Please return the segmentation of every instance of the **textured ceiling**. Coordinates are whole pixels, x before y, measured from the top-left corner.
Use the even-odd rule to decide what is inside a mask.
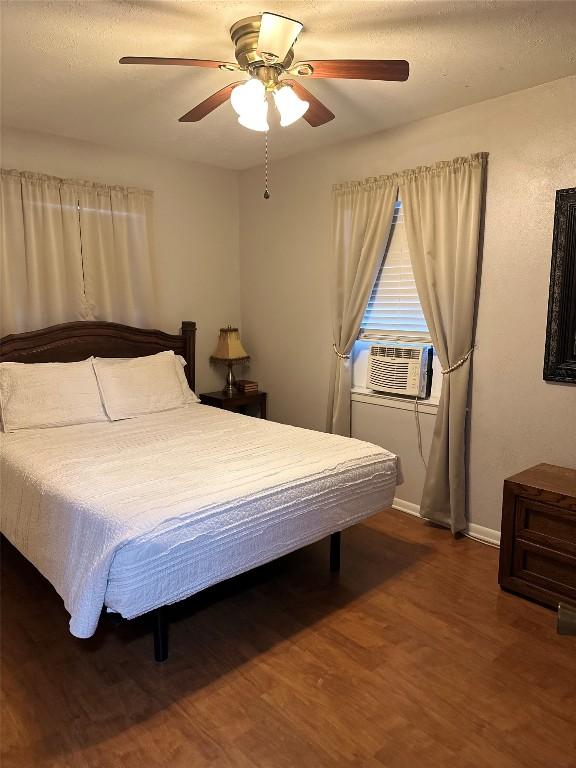
[[[91,141],[120,148],[137,149],[238,169],[262,163],[263,137],[239,126],[228,103],[198,124],[180,124],[176,119],[205,97],[236,78],[218,70],[145,66],[120,66],[117,62],[122,55],[178,56],[234,60],[228,29],[236,20],[268,9],[301,20],[305,28],[296,46],[296,58],[405,58],[411,62],[411,76],[407,83],[311,80],[306,85],[336,113],[335,121],[316,129],[301,120],[286,129],[272,124],[271,141],[274,157],[281,157],[369,133],[576,73],[576,1],[512,2],[505,0],[474,2],[444,2],[412,0],[334,2],[303,0],[296,2],[146,2],[127,0],[58,2],[2,0],[2,100],[4,125]]]

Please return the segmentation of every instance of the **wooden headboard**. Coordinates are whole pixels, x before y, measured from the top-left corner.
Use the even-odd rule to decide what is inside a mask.
[[[172,335],[158,330],[136,328],[106,321],[77,321],[19,334],[12,334],[0,339],[0,362],[21,362],[26,363],[49,362],[72,362],[85,359],[90,356],[107,357],[136,357],[150,355],[166,350],[172,350],[185,358],[187,364],[185,369],[186,377],[191,388],[195,389],[195,345],[196,323],[191,321],[183,321],[180,335]]]

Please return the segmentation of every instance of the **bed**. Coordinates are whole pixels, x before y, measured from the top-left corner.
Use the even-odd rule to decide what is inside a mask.
[[[2,433],[2,534],[53,584],[71,616],[70,632],[79,638],[93,635],[103,610],[128,619],[150,613],[154,622],[154,655],[163,662],[168,656],[168,624],[165,608],[208,587],[330,535],[330,567],[340,569],[340,531],[392,504],[397,477],[397,458],[382,448],[356,440],[256,419],[192,402],[184,407],[120,420]],[[75,322],[2,339],[0,362],[74,362],[93,356],[107,358],[137,358],[168,350],[184,357],[186,378],[192,390],[195,382],[195,323],[184,322],[179,336],[104,322]]]

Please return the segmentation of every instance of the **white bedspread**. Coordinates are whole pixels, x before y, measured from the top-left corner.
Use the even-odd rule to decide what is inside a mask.
[[[2,531],[56,588],[71,616],[70,631],[79,638],[93,635],[104,604],[130,618],[165,603],[174,602],[220,580],[345,527],[391,503],[396,480],[396,457],[379,447],[361,441],[286,426],[195,404],[184,408],[123,421],[23,431],[2,436]],[[266,542],[267,551],[254,551],[255,542]],[[223,558],[227,561],[225,569],[212,566]],[[163,571],[167,574],[166,584],[161,588]]]

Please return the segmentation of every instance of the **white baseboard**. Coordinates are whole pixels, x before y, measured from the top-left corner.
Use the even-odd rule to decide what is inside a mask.
[[[393,501],[393,507],[411,515],[418,517],[420,517],[420,510],[419,505],[412,503],[395,497]]]
[[[495,530],[473,523],[469,523],[468,529],[464,532],[466,536],[483,543],[496,547],[500,547],[500,531]],[[394,498],[393,507],[397,509],[413,516],[420,517],[420,510],[419,505],[398,498]]]
[[[496,547],[500,547],[500,540],[501,534],[498,530],[492,529],[473,523],[469,523],[468,528],[465,534],[471,538]]]

